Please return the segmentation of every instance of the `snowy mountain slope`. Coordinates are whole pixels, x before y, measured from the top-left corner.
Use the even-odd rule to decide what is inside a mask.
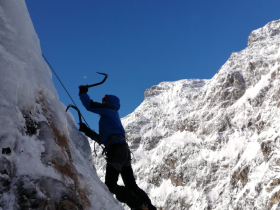
[[[145,101],[131,114],[122,119],[122,122],[125,126],[127,138],[129,138],[132,142],[134,147],[139,146],[137,143],[141,142],[141,144],[145,149],[149,150],[154,148],[162,138],[166,138],[178,130],[182,129],[182,125],[180,124],[183,120],[184,116],[188,114],[193,104],[193,100],[198,96],[200,88],[205,84],[206,80],[183,80],[175,82],[163,82],[158,85],[146,90],[145,95]]]
[[[89,142],[77,129],[73,117],[69,112],[65,113],[65,106],[58,99],[57,93],[51,79],[52,75],[42,56],[38,38],[35,32],[26,7],[24,0],[0,0],[0,7],[0,129],[0,210],[33,209],[123,209],[115,200],[104,184],[100,181],[92,164]]]
[[[252,32],[248,39],[248,46],[242,51],[233,53],[228,60],[211,80],[182,80],[174,82],[163,82],[146,90],[144,102],[132,113],[122,119],[127,135],[130,146],[134,154],[134,161],[133,166],[138,184],[148,192],[158,208],[163,210],[180,209],[188,209],[192,210],[203,209],[275,209],[280,208],[280,139],[279,135],[280,121],[280,20],[274,21],[259,29]],[[104,160],[100,158],[94,158],[98,175],[104,179]]]

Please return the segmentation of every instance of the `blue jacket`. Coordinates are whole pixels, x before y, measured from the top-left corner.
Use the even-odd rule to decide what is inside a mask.
[[[108,97],[106,104],[102,104],[97,102],[92,101],[87,93],[81,93],[80,95],[80,99],[84,106],[87,110],[100,115],[99,126],[99,130],[100,142],[107,147],[108,146],[117,143],[126,144],[125,139],[125,132],[121,122],[120,119],[118,111],[120,107],[120,102],[119,98],[113,95],[107,95]]]

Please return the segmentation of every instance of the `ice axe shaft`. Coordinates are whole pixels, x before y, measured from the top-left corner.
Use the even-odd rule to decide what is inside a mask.
[[[104,73],[97,72],[97,73],[105,76],[103,80],[101,82],[90,85],[87,85],[88,88],[96,86],[103,84],[106,80],[108,76],[108,74]]]
[[[70,107],[75,108],[73,109],[77,110],[79,118],[79,123],[82,123],[82,120],[80,110],[75,106],[71,104],[70,104],[67,106],[66,113]]]

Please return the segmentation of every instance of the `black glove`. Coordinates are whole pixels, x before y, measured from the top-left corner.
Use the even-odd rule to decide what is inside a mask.
[[[79,123],[80,126],[79,131],[84,132],[84,134],[90,138],[95,141],[99,144],[100,144],[101,140],[100,142],[100,138],[99,134],[98,134],[89,128],[88,128],[86,124],[82,123]]]
[[[88,128],[86,124],[82,123],[79,123],[80,126],[79,131],[84,132],[86,134],[90,133],[91,129]]]
[[[87,93],[88,91],[88,86],[84,86],[83,85],[79,86],[79,95],[82,93]]]

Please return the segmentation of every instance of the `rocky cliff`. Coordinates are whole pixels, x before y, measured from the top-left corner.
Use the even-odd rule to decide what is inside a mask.
[[[252,32],[248,39],[248,46],[242,51],[233,53],[212,79],[208,80],[191,79],[172,82],[163,82],[150,88],[145,91],[145,100],[134,112],[122,119],[126,132],[129,144],[134,154],[134,169],[138,184],[150,194],[151,198],[160,210],[185,209],[193,210],[202,209],[242,209],[251,210],[277,209],[280,198],[280,138],[279,134],[280,126],[280,20],[269,23],[262,28]],[[99,159],[95,159],[97,170],[100,177],[104,177],[104,162]]]

